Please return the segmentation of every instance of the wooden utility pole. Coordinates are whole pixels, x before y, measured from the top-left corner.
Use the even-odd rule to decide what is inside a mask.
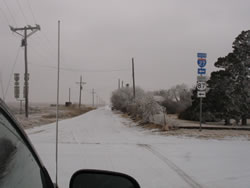
[[[133,84],[133,94],[134,100],[136,96],[135,91],[135,79],[134,66],[134,58],[132,58],[132,70]]]
[[[120,79],[118,79],[118,89],[120,89]]]
[[[71,88],[69,88],[69,102],[71,102]]]
[[[92,89],[92,107],[94,107],[94,96],[96,92],[95,93],[94,89]]]
[[[79,100],[79,109],[81,106],[81,94],[82,96],[81,92],[82,94],[83,85],[87,83],[82,81],[82,76],[80,76],[80,82],[78,82],[76,83],[80,85],[80,89]]]
[[[22,28],[15,28],[11,26],[10,27],[11,31],[12,31],[23,37],[21,44],[22,47],[24,47],[24,51],[25,69],[25,81],[24,85],[25,89],[25,115],[28,119],[28,113],[29,115],[28,108],[28,102],[29,104],[28,95],[28,86],[29,88],[28,81],[28,67],[27,50],[27,38],[31,36],[33,34],[39,30],[40,30],[40,26],[38,25],[37,25],[33,27],[31,26],[26,26]],[[24,34],[22,34],[18,31],[24,31]],[[31,31],[29,34],[28,31]]]
[[[123,80],[122,82],[122,89],[123,87]]]
[[[99,104],[98,98],[99,99],[97,95],[96,96],[96,106],[100,105]]]

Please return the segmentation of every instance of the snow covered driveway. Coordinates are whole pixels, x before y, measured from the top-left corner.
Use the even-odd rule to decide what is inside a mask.
[[[59,184],[60,188],[68,188],[70,177],[77,169],[101,169],[122,172],[134,176],[143,188],[164,188],[171,187],[182,188],[225,187],[250,187],[250,141],[231,139],[222,141],[214,140],[203,140],[192,138],[165,136],[135,127],[134,123],[115,114],[108,107],[104,107],[90,112],[81,116],[71,119],[59,121]],[[55,123],[27,130],[29,136],[53,179],[55,175]]]

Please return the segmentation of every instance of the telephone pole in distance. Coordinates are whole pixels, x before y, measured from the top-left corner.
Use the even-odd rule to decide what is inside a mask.
[[[92,107],[94,107],[94,96],[96,92],[95,93],[94,89],[92,89]]]
[[[135,77],[134,64],[134,58],[132,58],[132,71],[133,85],[133,94],[134,100],[136,95],[135,90]]]
[[[79,100],[79,109],[81,106],[81,95],[83,94],[81,94],[83,87],[84,83],[85,84],[87,83],[82,81],[82,76],[80,76],[80,82],[75,82],[80,85],[80,89]]]

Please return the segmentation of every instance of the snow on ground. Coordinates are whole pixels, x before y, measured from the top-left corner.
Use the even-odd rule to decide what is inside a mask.
[[[59,122],[59,184],[60,188],[65,188],[69,187],[69,181],[72,174],[79,169],[100,169],[116,171],[126,173],[136,178],[143,188],[164,188],[168,187],[172,188],[205,187],[217,188],[226,187],[249,187],[250,183],[250,167],[249,163],[250,155],[250,141],[238,139],[226,140],[204,140],[184,137],[166,136],[136,127],[134,123],[127,119],[122,118],[119,114],[114,114],[107,106],[87,113],[81,116]],[[26,130],[34,145],[53,179],[55,179],[55,123]]]

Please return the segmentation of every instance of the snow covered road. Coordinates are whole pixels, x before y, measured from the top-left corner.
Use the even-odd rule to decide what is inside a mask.
[[[128,174],[136,178],[142,187],[147,188],[188,187],[198,188],[205,187],[250,187],[250,167],[249,163],[250,155],[250,142],[245,140],[228,139],[223,141],[213,140],[203,140],[192,138],[166,136],[136,127],[134,123],[115,114],[108,107],[104,107],[90,112],[81,116],[72,119],[64,120],[59,122],[59,184],[60,188],[67,188],[69,184],[69,179],[74,172],[79,169],[100,169],[123,172]],[[26,130],[52,178],[56,177],[55,176],[55,123]]]

